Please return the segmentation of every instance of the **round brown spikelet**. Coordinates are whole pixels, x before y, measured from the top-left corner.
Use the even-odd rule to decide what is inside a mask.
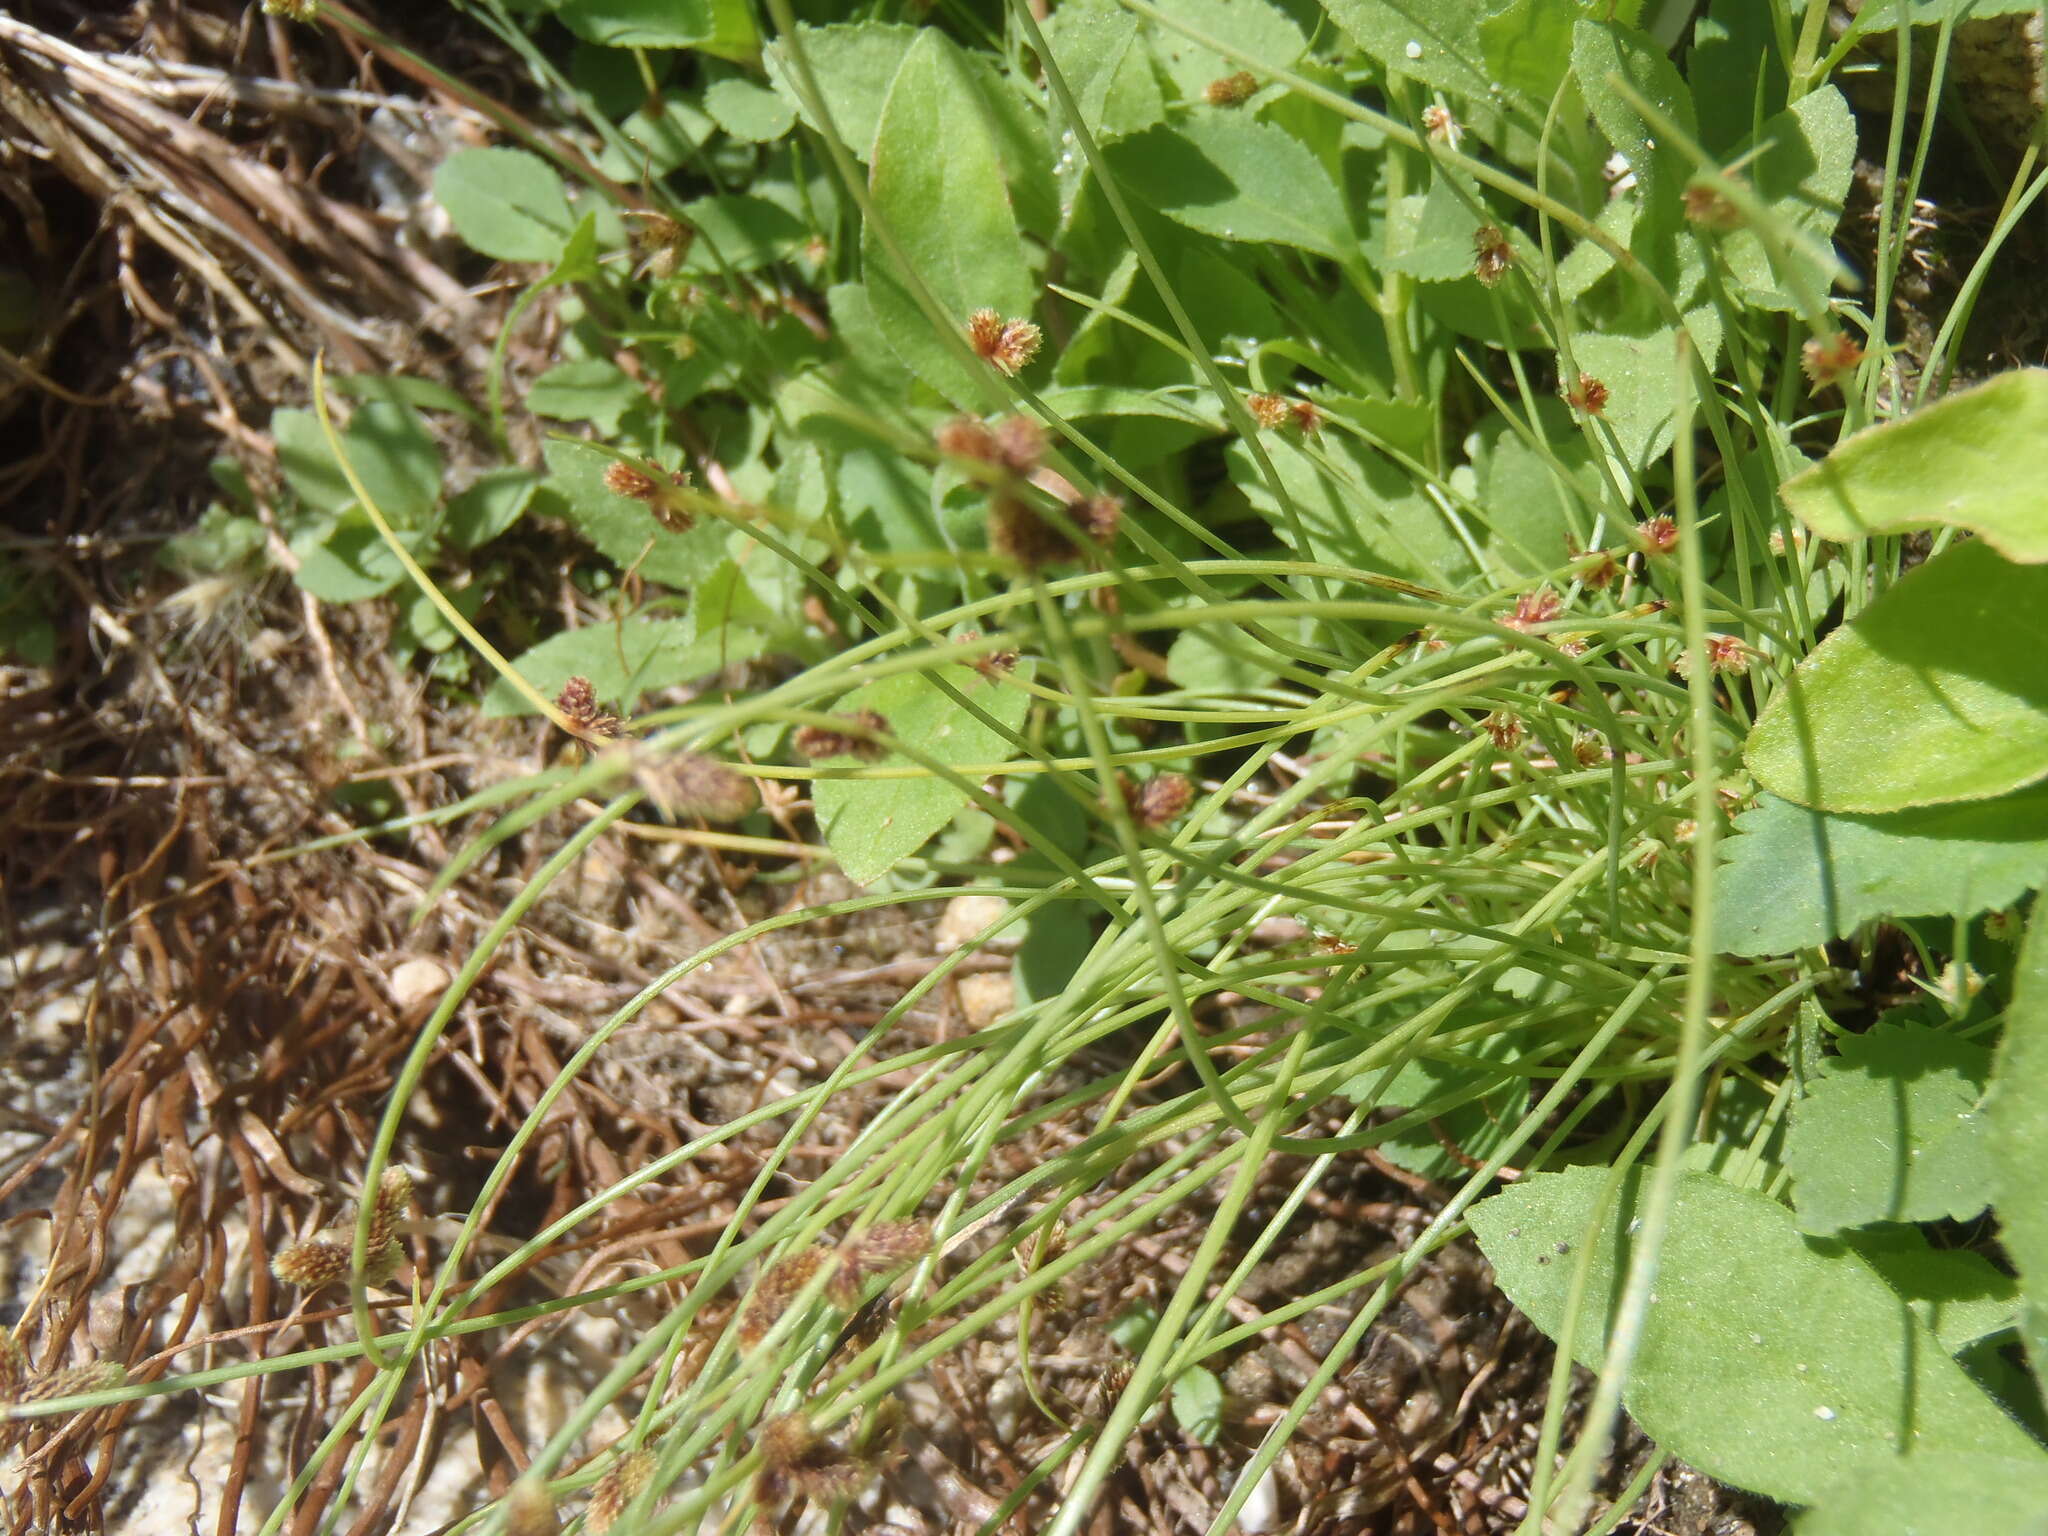
[[[650,1449],[642,1447],[627,1453],[602,1475],[593,1487],[585,1516],[584,1529],[596,1536],[602,1536],[612,1529],[627,1506],[647,1488],[657,1467],[657,1459]]]
[[[529,1475],[518,1479],[504,1497],[504,1536],[558,1536],[561,1528],[555,1502],[544,1481]]]
[[[687,752],[667,757],[651,756],[640,761],[634,778],[659,812],[670,822],[692,817],[723,826],[738,822],[758,808],[761,800],[754,780],[726,764],[703,754]]]
[[[799,754],[812,761],[838,756],[849,756],[864,761],[877,761],[885,754],[883,744],[874,739],[873,733],[889,731],[889,722],[876,711],[866,710],[835,717],[853,729],[845,730],[814,724],[800,725],[792,734],[792,744]]]

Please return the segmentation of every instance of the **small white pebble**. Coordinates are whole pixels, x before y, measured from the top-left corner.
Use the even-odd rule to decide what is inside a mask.
[[[1407,43],[1404,51],[1407,58],[1412,61],[1421,59],[1423,55],[1423,48],[1419,41],[1411,40]]]
[[[1815,1417],[1823,1421],[1833,1421],[1837,1416],[1834,1409],[1824,1406],[1814,1408]]]

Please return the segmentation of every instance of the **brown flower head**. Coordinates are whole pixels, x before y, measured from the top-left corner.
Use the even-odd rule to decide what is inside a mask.
[[[1039,466],[1047,450],[1047,440],[1044,428],[1034,418],[1013,414],[998,422],[994,429],[994,437],[999,463],[1014,474],[1027,475]]]
[[[519,1478],[505,1494],[503,1536],[559,1536],[560,1526],[555,1501],[544,1480],[530,1474]]]
[[[657,1459],[652,1450],[644,1446],[625,1453],[593,1486],[585,1516],[584,1530],[598,1536],[610,1531],[627,1508],[650,1484],[657,1467]]]
[[[414,1184],[409,1170],[401,1165],[390,1165],[381,1174],[378,1192],[373,1202],[369,1227],[369,1250],[375,1254],[397,1238],[399,1225],[412,1209],[414,1198]]]
[[[879,1222],[841,1244],[837,1251],[837,1264],[828,1285],[828,1298],[843,1310],[857,1306],[868,1282],[877,1276],[886,1275],[927,1254],[933,1245],[930,1223],[920,1220]]]
[[[1432,104],[1422,109],[1421,120],[1427,135],[1432,140],[1456,150],[1464,130],[1448,108],[1440,104]]]
[[[1705,654],[1710,675],[1746,675],[1752,653],[1751,648],[1735,636],[1711,632],[1705,638]],[[1689,678],[1692,674],[1692,653],[1688,650],[1679,654],[1674,669],[1681,675]]]
[[[1258,79],[1248,71],[1240,71],[1208,82],[1203,91],[1204,98],[1210,105],[1221,108],[1237,107],[1248,100],[1258,89]]]
[[[21,1387],[17,1401],[26,1404],[46,1402],[61,1398],[107,1390],[124,1384],[127,1379],[126,1367],[115,1360],[99,1360],[80,1366],[63,1368],[28,1380]]]
[[[642,502],[663,526],[674,532],[685,532],[694,524],[695,514],[675,492],[688,486],[690,477],[683,471],[658,472],[653,466],[638,465],[622,460],[614,460],[607,465],[602,478],[607,489],[620,496]]]
[[[845,723],[845,729],[807,724],[798,727],[793,734],[793,744],[796,751],[810,761],[840,756],[849,756],[867,762],[879,760],[885,753],[884,745],[874,737],[889,730],[888,720],[876,711],[864,710],[834,717]]]
[[[1667,555],[1678,549],[1679,531],[1674,519],[1666,514],[1650,518],[1638,525],[1635,531],[1638,540],[1646,552],[1653,556]]]
[[[760,793],[754,780],[724,763],[701,753],[686,752],[667,756],[641,754],[635,764],[634,780],[666,821],[674,822],[691,818],[726,826],[741,820],[760,806]]]
[[[1323,421],[1323,413],[1316,404],[1305,399],[1297,399],[1288,403],[1288,413],[1293,425],[1306,436],[1314,436],[1320,433]]]
[[[1246,397],[1245,403],[1248,411],[1258,426],[1269,429],[1277,427],[1287,420],[1290,406],[1284,396],[1276,394],[1255,394]]]
[[[758,1281],[741,1312],[739,1332],[744,1345],[751,1347],[767,1334],[795,1299],[829,1261],[836,1264],[837,1256],[833,1249],[813,1247],[778,1259]]]
[[[641,256],[642,270],[660,281],[674,275],[694,240],[696,232],[694,228],[665,215],[645,214],[635,236],[635,245]]]
[[[591,682],[581,675],[569,678],[555,701],[578,735],[596,739],[614,739],[622,734],[621,723],[617,716],[601,711]]]
[[[1499,621],[1506,627],[1520,631],[1526,631],[1539,624],[1547,623],[1559,617],[1563,609],[1562,598],[1547,585],[1518,597],[1514,609]]]
[[[1016,494],[1001,491],[990,499],[990,546],[995,552],[1029,570],[1076,561],[1083,553],[1066,529]],[[1113,544],[1121,521],[1122,502],[1113,496],[1102,494],[1072,498],[1061,510],[1070,525],[1097,545]]]
[[[1603,413],[1610,399],[1610,392],[1604,382],[1592,375],[1582,372],[1577,375],[1576,383],[1568,384],[1562,391],[1564,399],[1574,408],[1588,415],[1598,416]]]
[[[975,417],[963,416],[951,419],[937,428],[934,435],[939,451],[948,456],[988,464],[998,463],[999,455],[994,433],[985,423]]]
[[[1711,232],[1722,233],[1741,228],[1745,221],[1738,205],[1718,187],[1706,181],[1694,181],[1687,186],[1682,195],[1682,204],[1685,217],[1692,223]]]
[[[1864,348],[1845,331],[1835,331],[1825,336],[1810,339],[1802,347],[1801,366],[1816,391],[1837,385],[1857,368],[1864,356]]]
[[[874,1472],[874,1463],[837,1442],[816,1434],[803,1414],[782,1415],[763,1423],[756,1444],[763,1460],[754,1485],[755,1499],[765,1507],[776,1507],[795,1492],[824,1504],[848,1498],[859,1492]]]
[[[1584,586],[1593,590],[1601,590],[1613,584],[1620,577],[1622,566],[1613,551],[1599,550],[1582,557],[1575,570],[1576,579]]]
[[[1020,658],[1020,653],[1015,649],[1007,647],[986,652],[972,658],[970,664],[986,679],[992,682],[999,681],[1013,671]],[[979,631],[965,631],[958,637],[961,642],[977,641],[982,638]]]
[[[1156,830],[1173,822],[1184,814],[1192,802],[1194,791],[1191,781],[1179,773],[1161,773],[1137,782],[1126,780],[1121,785],[1124,800],[1132,819],[1146,830]]]
[[[1483,224],[1473,231],[1473,244],[1475,255],[1474,272],[1484,286],[1493,287],[1505,276],[1515,259],[1513,249],[1504,232],[1497,225]]]
[[[1526,727],[1519,717],[1496,709],[1481,720],[1480,724],[1497,750],[1504,752],[1513,751],[1526,737]]]
[[[1573,759],[1580,767],[1589,768],[1607,761],[1611,754],[1604,740],[1594,731],[1583,729],[1575,732],[1572,744]]]
[[[968,341],[977,355],[1007,376],[1014,376],[1032,361],[1040,347],[1041,333],[1038,326],[1025,319],[1005,319],[992,309],[985,308],[973,312],[967,327]]]

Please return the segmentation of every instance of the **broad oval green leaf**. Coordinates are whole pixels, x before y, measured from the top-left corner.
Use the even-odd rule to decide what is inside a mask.
[[[1735,820],[1735,835],[1718,845],[1726,862],[1716,887],[1715,944],[1722,952],[1753,956],[1785,953],[1847,935],[1863,922],[1878,918],[1952,914],[1965,917],[2008,905],[2048,879],[2048,788],[2037,786],[2001,798],[1869,816],[1829,815],[1765,794],[1756,806]]]
[[[1996,1059],[1986,1112],[1991,1128],[1994,1198],[2002,1243],[2018,1273],[2021,1292],[2020,1330],[2036,1376],[2048,1376],[2048,1198],[2044,1198],[2043,1170],[2048,1168],[2048,918],[2037,903],[2019,959],[2012,1003]]]
[[[553,439],[542,448],[550,472],[547,486],[578,531],[615,566],[672,587],[692,588],[725,560],[727,525],[713,519],[703,519],[684,533],[665,528],[645,505],[608,489],[602,477],[614,458],[587,444]]]
[[[1969,1536],[2041,1536],[2043,1508],[2048,1508],[2048,1461],[1965,1453],[1925,1456],[1866,1466],[1823,1495],[1814,1508],[1802,1512],[1791,1526],[1795,1536],[1950,1536],[1961,1513]]]
[[[377,400],[358,409],[337,436],[351,469],[387,520],[400,531],[426,523],[439,498],[443,462],[425,423],[410,406]],[[338,515],[357,508],[357,499],[313,411],[289,409],[273,412],[271,424],[279,465],[292,489],[311,507]]]
[[[1972,530],[2012,561],[2029,564],[2048,562],[2048,480],[2040,473],[2040,446],[2048,437],[2048,369],[2017,369],[1948,396],[1905,417],[1858,433],[1837,446],[1824,460],[1785,481],[1781,493],[1786,506],[1822,537],[1845,541],[1887,531],[1945,525]]]
[[[817,779],[812,787],[816,817],[846,877],[863,885],[879,878],[945,827],[971,798],[964,789],[926,769],[917,776],[897,779]],[[915,746],[926,759],[954,768],[1007,761],[1015,748],[1011,739],[966,711],[924,674],[908,673],[880,680],[847,694],[833,706],[834,713],[853,714],[871,710],[882,717],[890,734]],[[1013,682],[990,683],[972,668],[955,664],[936,668],[936,675],[1012,732],[1021,725],[1029,700],[1024,690]],[[897,751],[880,758],[878,766],[918,767],[917,761]]]
[[[784,97],[767,87],[737,77],[716,81],[705,90],[704,107],[717,124],[733,137],[753,142],[771,142],[782,137],[795,125],[795,112]]]
[[[1785,1152],[1801,1229],[1821,1235],[1878,1222],[1905,1222],[1974,1217],[1989,1203],[1991,1172],[1987,1125],[1977,1112],[1991,1066],[1987,1047],[1920,1023],[1880,1024],[1862,1034],[1843,1038],[1840,1051],[1794,1109]]]
[[[1492,84],[1481,61],[1480,24],[1498,7],[1498,0],[1324,0],[1329,15],[1363,50],[1393,74],[1413,79],[1433,88],[1485,99]]]
[[[1316,155],[1286,131],[1248,116],[1203,110],[1176,126],[1161,126],[1125,140],[1107,151],[1112,171],[1133,195],[1179,222],[1211,236],[1231,241],[1280,243],[1339,259],[1357,245],[1342,198]]]
[[[1659,1443],[1717,1479],[1791,1503],[1813,1503],[1856,1469],[1889,1467],[1899,1458],[1974,1453],[2048,1466],[2038,1445],[1951,1358],[1931,1332],[1864,1261],[1847,1250],[1821,1251],[1799,1234],[1789,1208],[1704,1173],[1681,1176],[1625,1401],[1632,1416]],[[1623,1285],[1642,1194],[1642,1170],[1626,1175],[1616,1199],[1603,1211],[1604,1166],[1533,1176],[1472,1208],[1471,1225],[1505,1292],[1553,1338],[1563,1327],[1580,1242],[1595,1243],[1573,1342],[1579,1360],[1597,1368],[1611,1313]]]
[[[476,251],[497,260],[553,263],[561,257],[575,223],[559,176],[545,161],[527,151],[508,148],[480,148],[459,151],[444,161],[434,174],[433,190],[463,241]]]
[[[765,642],[760,633],[737,626],[699,636],[689,620],[631,618],[564,632],[528,650],[514,661],[515,669],[542,694],[552,698],[576,675],[591,681],[598,701],[630,713],[647,691],[685,683],[759,654]],[[487,717],[533,713],[525,697],[499,678],[484,695],[483,712]]]
[[[558,0],[552,8],[557,19],[583,41],[610,47],[693,48],[725,58],[746,61],[758,54],[759,36],[746,0]]]
[[[1974,540],[1952,548],[1913,571],[1806,659],[1756,722],[1745,750],[1747,764],[1761,786],[1788,800],[1829,811],[1871,813],[2002,795],[2048,775],[2048,567],[2014,565]]]
[[[973,312],[988,307],[1007,319],[1029,318],[1036,298],[996,145],[973,75],[955,45],[936,29],[920,32],[895,74],[875,137],[870,187],[875,210],[950,321],[961,333]],[[871,223],[862,233],[863,272],[876,322],[902,360],[957,407],[976,407],[992,397],[991,377],[939,334],[895,268],[895,260]]]
[[[779,37],[768,46],[764,58],[770,82],[810,128],[823,133],[824,126],[808,108],[792,56],[799,49],[811,68],[834,128],[852,155],[864,162],[870,159],[887,94],[906,54],[920,34],[916,27],[895,23],[861,22],[814,26],[801,23],[790,37]]]
[[[1722,255],[1750,303],[1761,308],[1815,314],[1823,310],[1840,264],[1830,243],[1850,186],[1857,143],[1855,122],[1846,98],[1832,86],[1814,90],[1764,124],[1758,139],[1763,149],[1747,169],[1757,196],[1767,206],[1779,252],[1755,230],[1737,230],[1723,242]]]

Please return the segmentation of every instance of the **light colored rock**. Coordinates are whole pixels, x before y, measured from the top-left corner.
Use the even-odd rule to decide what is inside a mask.
[[[968,893],[951,898],[941,916],[933,946],[940,955],[951,953],[973,940],[1008,911],[1009,903],[1004,898],[978,893]],[[1007,947],[1016,940],[1007,932],[998,942],[998,947]]]
[[[447,968],[438,961],[421,956],[400,962],[390,973],[387,984],[394,1000],[402,1012],[410,1013],[437,998],[445,991],[451,976]]]
[[[957,989],[963,1015],[970,1024],[978,1028],[1000,1019],[1011,1011],[1015,1002],[1014,980],[1008,971],[974,973],[959,979]]]

